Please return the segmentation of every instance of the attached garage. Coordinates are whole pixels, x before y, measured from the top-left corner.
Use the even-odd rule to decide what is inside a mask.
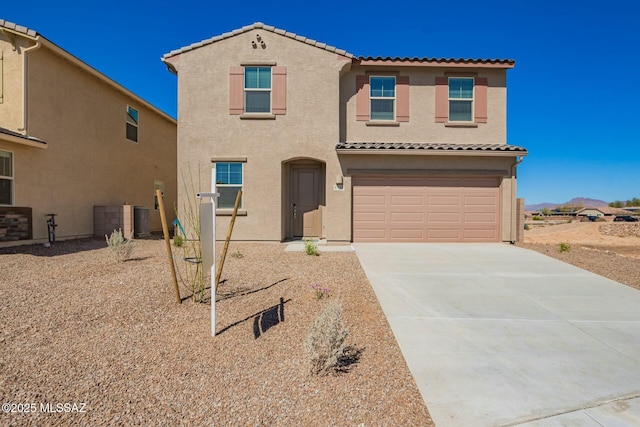
[[[353,242],[497,242],[501,240],[500,231],[500,189],[501,177],[455,177],[353,176]]]

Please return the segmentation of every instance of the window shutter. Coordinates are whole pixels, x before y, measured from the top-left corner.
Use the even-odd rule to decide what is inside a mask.
[[[435,121],[439,123],[444,123],[448,121],[448,112],[449,108],[448,101],[448,78],[445,76],[436,76],[435,79]]]
[[[356,121],[368,121],[370,116],[369,95],[369,77],[366,75],[357,75],[356,78]]]
[[[475,79],[475,89],[474,100],[475,104],[474,108],[475,114],[475,123],[487,123],[487,89],[488,83],[487,78],[481,78],[479,77]]]
[[[274,66],[272,69],[272,113],[278,115],[286,114],[286,67],[282,66]]]
[[[244,109],[244,68],[241,66],[231,66],[230,71],[229,100],[230,104],[229,110],[229,114],[234,115],[239,115],[243,113]]]
[[[396,120],[399,122],[409,122],[409,76],[396,76]]]

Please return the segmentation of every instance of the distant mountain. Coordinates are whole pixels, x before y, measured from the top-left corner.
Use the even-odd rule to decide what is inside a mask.
[[[524,210],[531,211],[537,211],[546,208],[553,209],[560,206],[570,205],[572,206],[595,207],[608,206],[608,202],[600,200],[580,197],[578,197],[563,203],[543,203],[531,205],[526,205]]]

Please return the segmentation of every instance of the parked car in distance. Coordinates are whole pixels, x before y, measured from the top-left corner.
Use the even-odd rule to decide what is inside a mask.
[[[638,217],[633,216],[629,215],[619,215],[614,218],[614,222],[624,221],[629,222],[636,222],[640,221]]]

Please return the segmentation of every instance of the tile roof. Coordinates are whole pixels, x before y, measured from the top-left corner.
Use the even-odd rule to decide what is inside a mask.
[[[164,59],[210,44],[247,32],[254,29],[260,29],[272,32],[331,52],[350,58],[354,58],[354,55],[346,51],[306,37],[259,22],[256,23],[228,32],[222,34],[190,45],[170,52],[164,55],[163,58]]]
[[[422,143],[380,142],[341,142],[336,145],[336,150],[370,151],[409,151],[414,152],[418,151],[431,152],[448,152],[452,151],[471,152],[512,152],[517,155],[527,155],[527,150],[522,147],[504,144],[456,144],[434,143]]]
[[[475,59],[471,58],[444,58],[422,57],[377,57],[367,56],[369,57],[360,56],[356,58],[360,61],[375,61],[396,62],[429,63],[449,63],[453,64],[460,63],[494,64],[500,64],[509,66],[513,66],[515,64],[515,60],[511,59],[483,59],[479,58]]]
[[[272,32],[328,51],[336,53],[355,60],[364,61],[375,61],[425,63],[476,64],[506,65],[510,67],[514,65],[515,61],[511,59],[479,59],[445,58],[413,57],[384,57],[360,56],[356,58],[354,55],[346,51],[306,37],[256,21],[256,23],[201,41],[179,49],[174,50],[164,55],[163,59],[169,58],[176,55],[241,34],[254,29],[260,29]]]
[[[26,27],[18,25],[14,23],[1,19],[0,20],[0,28],[4,28],[20,33],[24,34],[31,37],[35,37],[39,34],[37,32]]]
[[[29,141],[46,145],[46,142],[37,138],[22,134],[10,130],[2,127],[0,127],[0,134],[4,134],[10,136],[20,138]]]

